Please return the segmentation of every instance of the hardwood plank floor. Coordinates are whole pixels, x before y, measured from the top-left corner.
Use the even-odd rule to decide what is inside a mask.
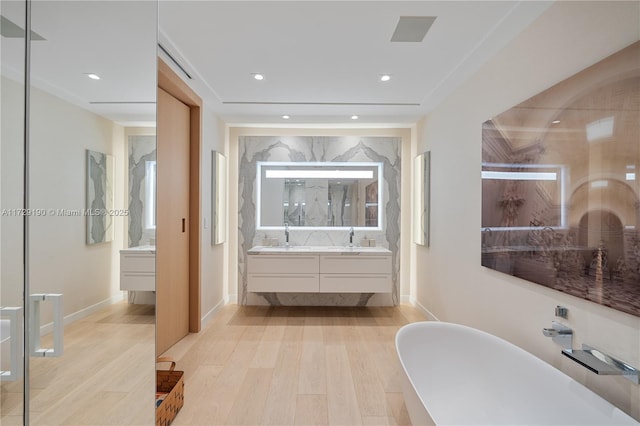
[[[273,425],[411,425],[401,393],[401,367],[395,353],[395,333],[403,324],[425,320],[424,316],[411,306],[346,308],[333,307],[275,307],[226,305],[199,334],[189,336],[164,353],[177,361],[177,369],[185,371],[185,400],[183,408],[174,421],[174,425],[221,425],[228,424]]]

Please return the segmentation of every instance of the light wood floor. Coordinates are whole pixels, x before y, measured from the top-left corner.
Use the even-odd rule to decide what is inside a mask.
[[[177,369],[185,371],[185,404],[173,425],[213,425],[217,424],[240,425],[411,425],[401,392],[401,368],[395,350],[394,335],[403,324],[426,319],[410,306],[365,308],[291,307],[243,307],[228,305],[221,310],[200,334],[191,334],[165,353],[177,360]]]
[[[154,425],[155,353],[155,322],[154,307],[147,305],[130,305],[123,302],[111,306],[65,327],[63,356],[58,358],[30,358],[30,420],[32,425],[122,425],[126,424],[143,425]],[[0,421],[1,425],[22,424],[22,381],[1,384]],[[51,347],[50,336],[43,336],[42,347]]]
[[[245,424],[250,425],[410,425],[401,391],[401,368],[395,352],[394,337],[400,326],[425,319],[418,311],[408,306],[372,308],[331,308],[243,307],[228,305],[221,310],[200,333],[188,336],[165,353],[175,358],[179,369],[185,371],[185,404],[173,425]],[[126,425],[154,425],[154,307],[119,303],[66,327],[64,357],[43,359],[31,358],[31,425]],[[0,405],[0,425],[22,424],[22,382],[2,383]],[[50,343],[45,335],[42,345],[46,348]]]

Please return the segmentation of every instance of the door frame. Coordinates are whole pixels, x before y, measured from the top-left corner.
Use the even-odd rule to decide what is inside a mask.
[[[200,286],[201,278],[200,258],[201,236],[200,228],[201,218],[201,186],[200,175],[201,153],[201,128],[202,100],[162,59],[158,57],[158,77],[157,86],[188,106],[190,111],[190,156],[189,179],[189,279],[189,332],[196,333],[201,330],[201,290]]]

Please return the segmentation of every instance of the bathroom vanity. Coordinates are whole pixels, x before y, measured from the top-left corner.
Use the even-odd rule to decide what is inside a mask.
[[[258,246],[248,250],[247,281],[247,291],[252,292],[338,293],[390,293],[392,289],[392,260],[391,251],[382,247],[303,246],[287,247],[268,247]]]
[[[120,251],[120,289],[124,291],[155,291],[155,246],[148,245],[128,248]]]

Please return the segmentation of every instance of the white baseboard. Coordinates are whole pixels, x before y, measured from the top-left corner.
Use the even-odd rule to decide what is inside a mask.
[[[125,299],[125,292],[119,292],[118,294],[114,294],[109,298],[90,306],[65,316],[63,323],[65,326],[82,319],[108,306],[119,302]],[[40,331],[40,335],[43,336],[52,332],[53,330],[53,322],[41,326]]]
[[[401,295],[400,300],[401,304],[412,304],[413,306],[412,300],[411,302],[412,299],[410,295]]]
[[[205,326],[221,308],[227,304],[227,303],[224,298],[218,302],[213,308],[202,317],[201,322],[201,329],[205,327]]]
[[[419,310],[425,315],[428,320],[435,321],[440,321],[436,316],[419,302],[413,297],[410,296],[410,304],[415,307]]]
[[[238,302],[238,294],[230,294],[225,297],[225,304],[237,304]]]

